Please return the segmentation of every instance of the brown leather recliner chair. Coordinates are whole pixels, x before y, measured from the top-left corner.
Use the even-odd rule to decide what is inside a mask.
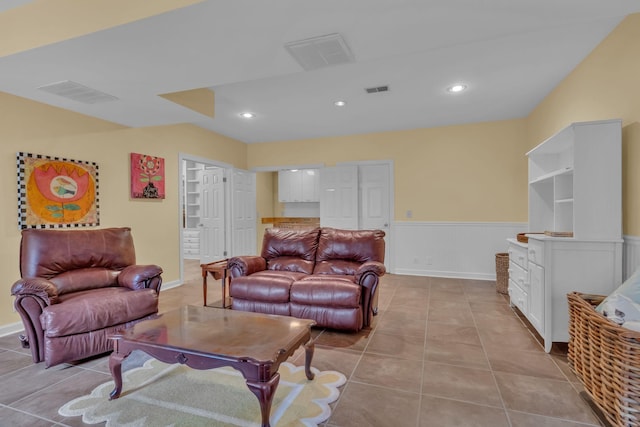
[[[35,229],[23,229],[20,252],[20,267],[21,279],[15,282],[10,293],[15,296],[14,306],[21,317],[25,328],[25,335],[20,335],[24,346],[30,347],[34,363],[44,361],[47,367],[66,362],[75,361],[113,350],[112,342],[107,337],[116,330],[133,324],[157,312],[162,269],[155,265],[136,265],[135,251],[130,228],[117,228],[61,231],[57,230]]]

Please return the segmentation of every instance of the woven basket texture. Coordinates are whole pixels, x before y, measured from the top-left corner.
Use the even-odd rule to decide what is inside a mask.
[[[509,257],[508,253],[496,253],[496,291],[503,294],[508,294],[508,283],[509,275],[508,271],[509,267]]]
[[[570,367],[583,384],[586,391],[608,420],[613,426],[628,427],[640,426],[640,333],[632,331],[616,324],[597,312],[594,308],[606,297],[598,295],[591,295],[574,292],[567,295],[570,315],[568,357]]]

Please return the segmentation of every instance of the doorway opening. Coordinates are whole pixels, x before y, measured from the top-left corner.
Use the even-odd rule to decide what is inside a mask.
[[[231,170],[232,166],[212,160],[186,154],[180,154],[179,158],[180,196],[179,201],[180,217],[180,283],[197,280],[201,277],[200,264],[206,263],[225,258],[228,246],[228,217],[229,211],[224,186],[225,178],[228,174],[227,170]]]

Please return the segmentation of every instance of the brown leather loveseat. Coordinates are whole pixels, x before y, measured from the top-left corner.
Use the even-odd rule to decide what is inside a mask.
[[[155,265],[136,265],[135,252],[130,228],[117,228],[61,231],[57,230],[35,229],[23,230],[20,251],[20,267],[21,279],[14,283],[10,293],[16,297],[14,305],[23,322],[26,335],[21,336],[24,345],[30,347],[34,363],[44,361],[47,367],[66,362],[79,360],[110,351],[113,347],[108,335],[118,329],[132,324],[158,311],[158,294],[162,281],[162,269]]]
[[[310,230],[267,229],[264,236],[261,256],[247,256],[231,258],[228,264],[231,276],[230,294],[233,299],[232,309],[290,316],[316,320],[317,326],[344,330],[357,331],[371,324],[373,315],[377,314],[377,300],[379,279],[384,273],[385,233],[380,230],[342,230],[330,228],[317,228]]]

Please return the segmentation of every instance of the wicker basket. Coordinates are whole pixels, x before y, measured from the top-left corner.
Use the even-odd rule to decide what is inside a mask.
[[[592,400],[602,411],[611,425],[629,427],[640,426],[640,334],[613,323],[595,310],[595,306],[603,300],[603,296],[583,294],[575,292],[568,294],[570,317],[569,331],[570,337],[568,351],[569,365],[581,381]]]
[[[508,272],[509,264],[509,253],[498,253],[495,255],[496,259],[496,291],[503,294],[508,294],[508,282],[509,276]]]

